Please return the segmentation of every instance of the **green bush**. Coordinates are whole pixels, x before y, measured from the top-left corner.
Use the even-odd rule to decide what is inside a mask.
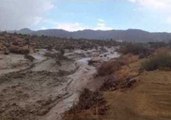
[[[160,54],[153,56],[144,62],[142,64],[142,68],[148,71],[151,71],[159,69],[162,70],[171,70],[171,55],[168,53],[164,53],[166,54]]]

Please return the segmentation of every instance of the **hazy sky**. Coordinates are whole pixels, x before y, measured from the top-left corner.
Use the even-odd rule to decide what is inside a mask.
[[[30,28],[35,30],[40,29],[52,29],[50,28],[59,29],[63,29],[71,31],[87,29],[103,30],[118,29],[126,29],[131,28],[138,29],[142,29],[150,31],[164,31],[171,32],[171,0],[0,0],[0,30],[11,30],[25,28]]]

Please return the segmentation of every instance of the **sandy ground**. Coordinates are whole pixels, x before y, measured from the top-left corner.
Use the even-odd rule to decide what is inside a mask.
[[[104,61],[120,56],[115,52],[115,48],[105,48],[105,51],[92,49],[87,51],[77,50],[70,52],[65,53],[65,56],[73,60],[65,60],[61,61],[61,65],[57,65],[54,59],[45,56],[46,50],[40,50],[37,53],[31,54],[35,59],[33,63],[28,60],[21,55],[9,54],[11,55],[0,55],[0,120],[60,120],[62,117],[62,113],[69,109],[73,105],[77,103],[79,95],[84,88],[95,89],[101,84],[95,81],[93,76],[96,72],[96,67],[88,65],[88,61],[95,58],[100,61]]]

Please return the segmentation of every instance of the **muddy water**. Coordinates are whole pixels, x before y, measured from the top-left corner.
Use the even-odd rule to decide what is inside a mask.
[[[68,80],[69,80],[67,85],[64,91],[68,93],[68,97],[65,97],[64,95],[64,99],[63,99],[55,106],[54,107],[46,116],[44,116],[43,120],[51,120],[55,118],[60,120],[61,118],[62,120],[62,113],[63,113],[69,109],[71,107],[78,102],[79,96],[81,92],[84,88],[86,88],[94,90],[97,89],[94,87],[98,87],[103,83],[100,83],[96,81],[94,81],[94,76],[96,73],[96,68],[93,66],[88,65],[88,61],[92,59],[89,57],[85,57],[87,58],[83,58],[76,61],[75,64],[75,65],[80,68],[73,74],[68,76]],[[119,54],[115,52],[114,54],[111,54],[108,50],[107,55],[105,52],[104,54],[108,56],[104,57],[101,57],[102,62],[107,60],[106,57],[109,59],[115,58],[119,57]],[[103,82],[102,80],[101,82]]]
[[[88,65],[88,61],[95,55],[99,60],[104,61],[108,60],[112,58],[115,58],[119,56],[113,49],[108,49],[104,52],[101,52],[92,50],[86,51],[68,53],[68,57],[72,58],[74,61],[63,61],[61,66],[55,64],[55,60],[47,58],[43,55],[46,51],[43,50],[33,55],[36,59],[33,67],[28,71],[22,72],[22,70],[20,67],[14,68],[18,71],[19,69],[21,72],[17,73],[12,73],[5,75],[7,76],[0,77],[0,112],[1,110],[0,117],[5,119],[4,116],[11,116],[12,118],[8,120],[12,120],[13,118],[20,117],[16,120],[26,119],[31,120],[59,120],[62,118],[62,114],[75,104],[77,103],[79,96],[81,92],[84,88],[95,89],[101,84],[95,81],[93,77],[96,72],[96,67]],[[61,70],[67,71],[67,74],[62,75],[57,73]],[[12,116],[10,113],[16,112],[20,113],[18,116]],[[11,72],[11,67],[6,67],[7,72]],[[24,58],[20,56],[25,63],[26,61]],[[16,59],[15,64],[20,60]],[[27,64],[23,67],[27,68],[28,66]],[[17,56],[11,55],[15,58]],[[3,63],[3,59],[0,61]]]
[[[67,93],[67,96],[64,96],[59,103],[50,110],[49,113],[41,118],[43,120],[61,119],[62,117],[62,113],[68,110],[72,105],[77,103],[79,96],[79,95],[84,88],[90,83],[93,78],[93,74],[97,73],[95,67],[89,66],[88,63],[89,58],[83,58],[85,59],[81,59],[75,62],[75,66],[76,65],[79,67],[77,71],[74,74],[67,76],[68,81],[66,85],[65,89],[63,89],[63,93]]]

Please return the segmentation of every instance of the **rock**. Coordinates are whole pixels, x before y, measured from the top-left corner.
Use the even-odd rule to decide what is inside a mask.
[[[4,50],[4,54],[7,55],[10,53],[9,49],[5,48]]]
[[[134,79],[129,79],[127,82],[127,87],[129,87],[129,89],[132,85],[133,87],[133,85],[137,80],[133,78]]]
[[[90,60],[88,62],[89,65],[95,66],[100,63],[101,63],[101,62],[100,58],[96,57],[94,58],[93,58]]]
[[[32,62],[36,59],[32,56],[28,54],[25,54],[24,57]]]

